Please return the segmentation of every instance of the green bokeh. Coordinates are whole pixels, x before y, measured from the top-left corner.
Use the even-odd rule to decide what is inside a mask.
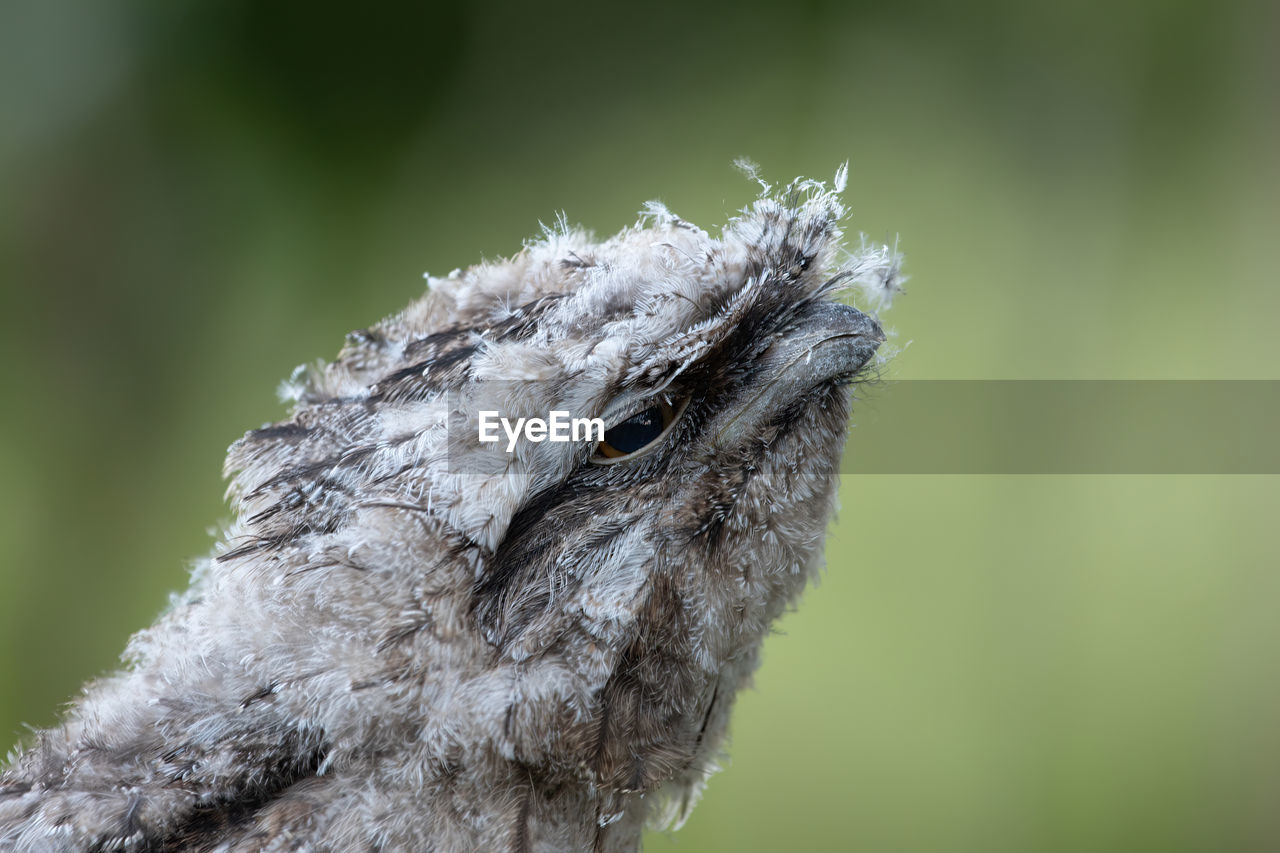
[[[591,4],[320,9],[314,4],[235,0],[178,3],[17,0],[0,9],[0,746],[18,740],[21,724],[47,725],[84,679],[112,668],[127,636],[156,616],[225,511],[219,471],[223,449],[246,429],[280,417],[274,386],[298,363],[335,354],[344,333],[396,310],[422,290],[421,276],[512,252],[558,213],[608,234],[655,196],[699,224],[720,223],[755,192],[728,164],[748,155],[773,179],[828,175],[849,159],[851,227],[878,239],[900,236],[912,282],[886,319],[904,348],[888,369],[893,378],[1280,378],[1280,155],[1280,6],[1261,2],[1025,2],[738,5]],[[684,830],[648,839],[651,850],[1077,851],[1280,850],[1280,555],[1276,477],[847,476],[824,581],[768,642],[757,690],[741,696],[729,758]],[[993,446],[1035,438],[992,433]]]

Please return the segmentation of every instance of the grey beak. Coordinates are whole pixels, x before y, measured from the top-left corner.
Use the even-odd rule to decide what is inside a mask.
[[[760,359],[759,391],[742,407],[717,428],[715,445],[725,448],[734,444],[759,421],[768,417],[788,402],[799,397],[824,382],[855,373],[872,358],[885,337],[881,328],[872,318],[852,307],[838,303],[822,302],[813,305],[788,335],[774,343]]]

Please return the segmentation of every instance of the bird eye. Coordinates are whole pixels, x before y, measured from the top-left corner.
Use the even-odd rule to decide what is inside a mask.
[[[598,445],[591,461],[601,464],[608,464],[628,459],[656,443],[670,428],[679,413],[666,401],[660,401],[606,431],[603,439]]]

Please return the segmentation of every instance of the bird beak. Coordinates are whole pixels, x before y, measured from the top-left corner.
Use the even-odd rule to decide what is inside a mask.
[[[759,424],[772,416],[783,406],[824,383],[854,374],[872,358],[885,337],[881,328],[872,318],[850,306],[829,302],[820,302],[812,305],[800,319],[789,335],[777,341],[757,361],[758,388],[744,405],[716,430],[715,447],[723,449],[735,445]]]

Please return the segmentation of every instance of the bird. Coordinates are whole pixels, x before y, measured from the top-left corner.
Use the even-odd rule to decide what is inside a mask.
[[[845,248],[844,168],[832,185],[810,179],[769,186],[713,234],[651,202],[634,224],[603,240],[561,218],[513,255],[428,279],[426,293],[398,314],[349,335],[334,361],[301,366],[282,386],[289,417],[248,432],[229,448],[225,466],[232,515],[213,548],[158,620],[129,639],[120,670],[85,686],[56,726],[34,733],[0,771],[0,851],[635,851],[645,826],[679,826],[719,765],[735,696],[750,683],[771,626],[820,570],[856,390],[876,378],[886,337],[876,317],[841,300],[857,284],[896,290],[898,256],[887,247]],[[480,413],[527,425],[512,441],[482,441]],[[544,427],[557,411],[597,428],[564,440]]]

